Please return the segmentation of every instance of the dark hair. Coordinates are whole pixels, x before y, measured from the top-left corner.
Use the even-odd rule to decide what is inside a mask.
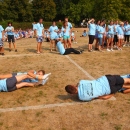
[[[44,70],[40,70],[37,72],[42,72],[43,76],[45,73],[45,71]]]
[[[70,93],[71,94],[76,94],[76,88],[75,87],[71,85],[67,85],[65,88],[66,92]]]
[[[12,22],[8,22],[8,27],[10,23],[12,27]]]

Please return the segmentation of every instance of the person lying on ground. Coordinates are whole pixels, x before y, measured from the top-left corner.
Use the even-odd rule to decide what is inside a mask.
[[[56,47],[57,45],[58,51],[59,51],[61,55],[67,55],[72,53],[76,54],[80,54],[84,51],[82,50],[79,51],[73,48],[69,48],[65,49],[61,41],[62,39],[61,38],[57,38]]]
[[[41,75],[37,75],[29,72],[26,74],[14,76],[13,77],[1,80],[0,81],[0,92],[9,92],[14,91],[23,87],[34,87],[42,84],[43,81],[47,79],[50,74],[47,75],[47,74],[43,76]],[[23,80],[28,79],[34,79],[34,78],[38,80],[40,82],[34,83],[22,82]]]
[[[118,75],[106,75],[99,78],[100,79],[92,80],[80,80],[80,82],[75,86],[71,85],[67,85],[65,88],[66,91],[71,94],[77,94],[80,100],[85,101],[90,101],[94,99],[107,99],[111,98],[114,94],[123,88],[127,89],[123,91],[123,93],[127,93],[130,92],[130,77],[126,77],[124,78]]]

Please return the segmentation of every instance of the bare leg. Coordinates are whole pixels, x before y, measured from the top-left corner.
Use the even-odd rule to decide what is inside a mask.
[[[35,83],[31,83],[24,82],[16,84],[17,89],[19,89],[23,87],[34,87]]]
[[[37,53],[40,53],[40,43],[37,43]]]
[[[127,89],[122,92],[125,94],[130,93],[130,89]]]
[[[42,43],[40,43],[39,51],[42,52]]]
[[[16,51],[16,45],[17,44],[13,43],[14,48]]]
[[[9,43],[9,48],[11,51],[11,43]]]
[[[7,74],[5,75],[0,75],[0,79],[2,79],[11,78],[12,76],[12,74]]]

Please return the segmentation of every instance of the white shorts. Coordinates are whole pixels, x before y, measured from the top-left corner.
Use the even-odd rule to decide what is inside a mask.
[[[118,35],[118,39],[124,39],[124,35]]]

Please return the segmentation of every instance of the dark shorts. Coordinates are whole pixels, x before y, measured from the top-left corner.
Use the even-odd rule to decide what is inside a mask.
[[[110,86],[111,92],[111,94],[113,94],[117,92],[122,88],[124,83],[124,79],[118,75],[106,75],[107,78]]]
[[[16,90],[17,90],[16,83],[17,85],[17,81],[15,76],[14,76],[10,78],[9,77],[6,81],[8,93],[9,92]]]
[[[13,42],[14,43],[15,42],[14,35],[8,35],[8,41],[9,43]]]
[[[89,44],[93,44],[95,37],[95,35],[89,35]]]

